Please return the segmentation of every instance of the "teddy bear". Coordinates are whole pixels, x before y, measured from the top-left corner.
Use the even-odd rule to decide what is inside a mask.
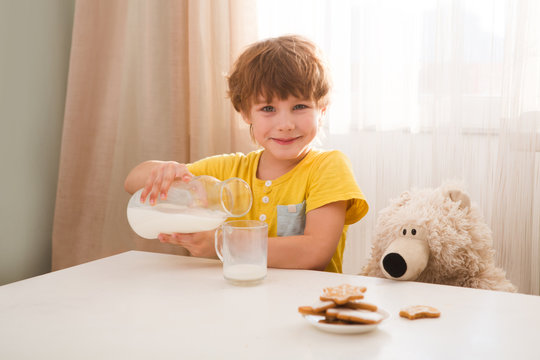
[[[380,211],[378,215],[370,259],[362,271],[362,275],[388,278],[396,280],[405,280],[502,291],[515,292],[516,288],[506,277],[505,272],[495,265],[494,257],[495,251],[492,247],[492,233],[475,204],[471,204],[471,200],[461,184],[448,182],[435,189],[421,189],[403,192],[399,198],[391,200],[389,206]]]

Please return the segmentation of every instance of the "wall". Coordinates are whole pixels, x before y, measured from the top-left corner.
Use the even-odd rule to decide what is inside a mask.
[[[73,17],[75,0],[0,0],[0,162],[1,166],[0,185],[1,196],[0,209],[0,285],[45,273],[50,271],[51,257],[51,238],[59,159]]]

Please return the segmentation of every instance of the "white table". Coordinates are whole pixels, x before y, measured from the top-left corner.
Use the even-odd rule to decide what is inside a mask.
[[[222,277],[221,264],[217,261],[170,255],[131,251],[122,254],[0,287],[0,359],[219,359],[401,359],[540,359],[540,297],[453,287],[311,271],[269,269],[268,277],[263,283],[254,287],[239,287],[228,284]],[[297,306],[314,303],[324,287],[342,284],[367,285],[366,299],[387,310],[392,315],[373,332],[351,335],[326,333],[308,324],[297,312]],[[411,304],[427,304],[439,308],[443,315],[438,319],[407,320],[398,316],[400,307]]]

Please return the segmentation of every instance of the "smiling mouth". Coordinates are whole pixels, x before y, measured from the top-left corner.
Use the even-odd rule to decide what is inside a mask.
[[[284,139],[276,138],[272,138],[273,141],[277,143],[282,145],[286,145],[291,144],[296,141],[299,137],[294,137],[296,138],[288,138]]]

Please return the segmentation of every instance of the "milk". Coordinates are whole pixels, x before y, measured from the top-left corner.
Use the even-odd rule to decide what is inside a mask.
[[[185,206],[161,203],[151,207],[128,207],[127,212],[128,221],[133,230],[140,236],[147,239],[156,239],[159,233],[164,233],[169,234],[174,232],[183,233],[191,233],[212,230],[216,228],[226,220],[227,216],[224,212],[212,210],[196,208],[189,208]]]
[[[224,265],[223,270],[223,274],[226,279],[234,281],[245,282],[257,281],[262,279],[266,276],[267,270],[266,265],[256,264],[236,264],[234,265]]]

